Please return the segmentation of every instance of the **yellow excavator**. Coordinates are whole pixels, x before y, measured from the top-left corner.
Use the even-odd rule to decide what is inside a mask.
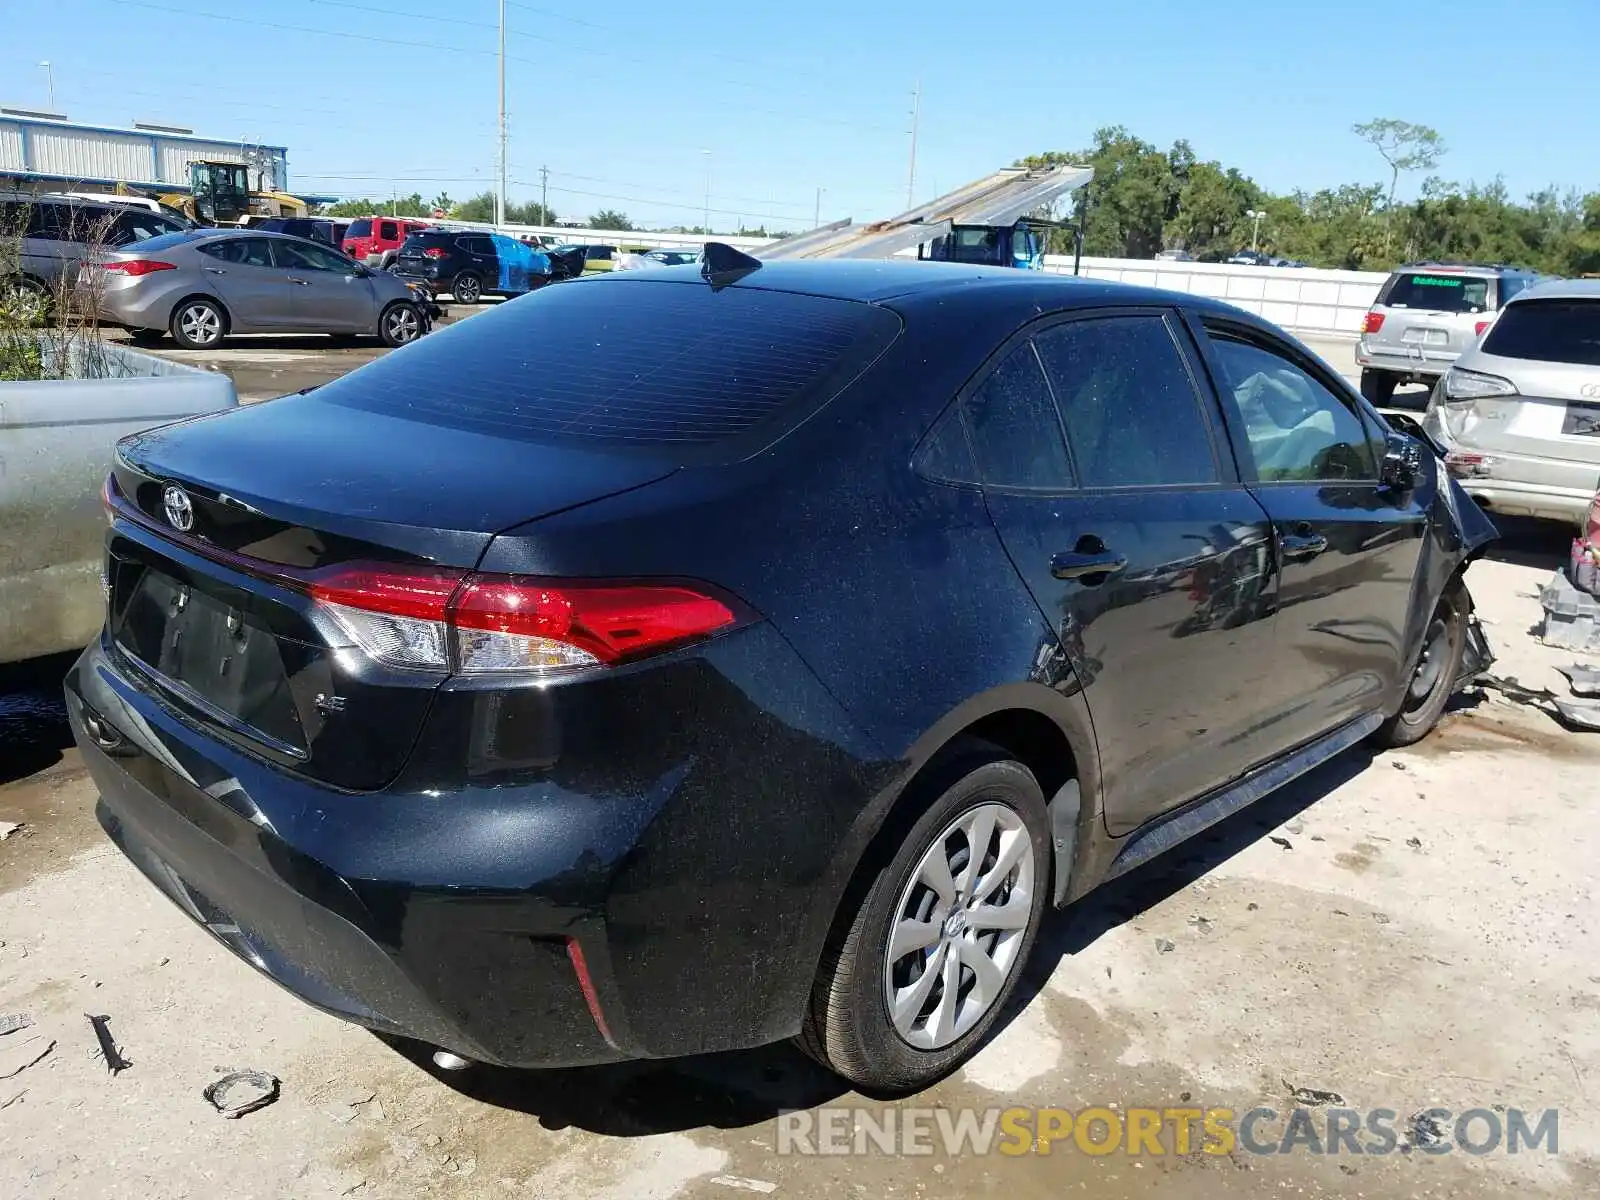
[[[251,217],[305,217],[308,212],[307,202],[289,194],[275,191],[252,191],[249,187],[249,166],[243,163],[197,160],[189,163],[190,191],[166,193],[156,196],[158,203],[178,210],[195,223],[214,226],[248,224]],[[118,191],[131,191],[123,185],[118,185]]]

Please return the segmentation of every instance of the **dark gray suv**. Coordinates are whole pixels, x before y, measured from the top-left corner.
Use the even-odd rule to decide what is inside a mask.
[[[1361,392],[1376,405],[1388,404],[1397,386],[1406,382],[1432,384],[1447,371],[1458,356],[1476,344],[1506,301],[1541,278],[1530,270],[1501,265],[1430,262],[1411,263],[1390,274],[1365,319],[1355,358],[1361,369]]]

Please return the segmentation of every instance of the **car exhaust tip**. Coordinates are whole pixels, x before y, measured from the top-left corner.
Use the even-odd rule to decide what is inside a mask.
[[[450,1051],[442,1049],[434,1050],[432,1057],[433,1064],[441,1070],[452,1071],[459,1071],[467,1069],[473,1065],[473,1061]]]

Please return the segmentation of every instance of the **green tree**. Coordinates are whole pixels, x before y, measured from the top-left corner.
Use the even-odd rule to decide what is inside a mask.
[[[493,192],[485,191],[464,201],[459,202],[450,209],[450,216],[463,221],[492,222],[495,216],[495,197]]]
[[[1354,125],[1353,132],[1373,146],[1392,170],[1384,212],[1384,249],[1386,254],[1391,246],[1394,199],[1401,173],[1432,169],[1447,150],[1440,135],[1430,127],[1389,118],[1380,118]]]
[[[324,215],[341,218],[377,215],[385,215],[405,217],[421,217],[429,215],[430,210],[418,192],[408,196],[377,199],[364,198],[340,202],[324,209]]]
[[[531,201],[523,204],[508,203],[506,215],[508,221],[512,223],[542,226],[551,226],[557,224],[554,212],[537,202]]]
[[[624,231],[633,231],[634,226],[624,213],[609,209],[603,209],[589,218],[589,227],[597,229]]]

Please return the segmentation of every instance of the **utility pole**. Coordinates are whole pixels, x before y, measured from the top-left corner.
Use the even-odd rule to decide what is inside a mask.
[[[920,98],[920,78],[915,84],[912,96],[910,158],[907,193],[907,208],[911,208],[914,203],[914,193],[919,122]]]
[[[53,65],[49,60],[39,62],[38,66],[46,71],[47,75],[49,106],[51,112],[55,111],[55,98],[53,74]]]
[[[547,202],[549,170],[547,166],[541,166],[540,170],[541,180],[541,203],[543,223],[553,224]]]
[[[499,142],[498,187],[495,205],[495,222],[497,226],[504,225],[506,208],[507,150],[506,77],[506,0],[499,1]]]
[[[397,184],[392,182],[391,189],[391,217],[397,217]]]
[[[708,238],[711,234],[710,223],[711,195],[711,152],[708,148],[703,150],[705,165],[705,198],[703,231]]]
[[[821,224],[820,217],[820,205],[824,189],[819,186],[816,190],[816,200],[814,214],[813,228],[820,228]]]

